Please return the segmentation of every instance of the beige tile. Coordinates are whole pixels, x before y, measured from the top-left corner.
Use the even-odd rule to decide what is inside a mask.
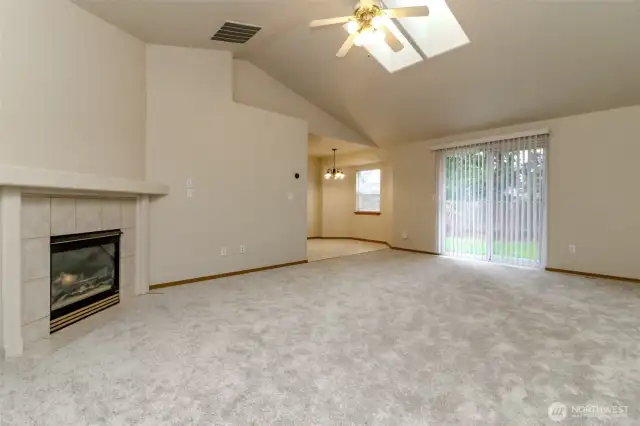
[[[307,260],[312,261],[363,253],[371,251],[387,249],[390,248],[385,244],[359,241],[347,239],[312,239],[307,241]]]
[[[49,333],[50,325],[49,316],[38,320],[26,325],[22,326],[23,340],[23,345],[29,345],[41,339],[49,337]]]
[[[22,283],[22,324],[27,324],[43,318],[50,314],[50,277],[46,277],[35,280]]]
[[[50,234],[50,197],[34,197],[28,196],[22,198],[21,223],[21,238],[28,238],[48,237]]]
[[[102,228],[106,230],[115,229],[120,229],[122,226],[122,217],[121,200],[110,199],[102,200]]]
[[[129,300],[135,296],[135,256],[129,256],[122,258],[120,265],[120,295],[122,300]]]
[[[93,232],[102,230],[102,204],[101,200],[93,199],[76,199],[76,232],[80,233],[85,232]]]
[[[121,239],[120,250],[121,254],[121,258],[133,255],[136,253],[136,228],[129,228],[127,229],[123,229],[123,233]]]
[[[136,226],[136,199],[128,199],[126,200],[122,200],[121,204],[122,212],[122,228],[131,228]]]
[[[69,198],[51,198],[51,235],[62,235],[75,233],[76,225],[76,203],[75,199]]]
[[[50,253],[49,238],[39,238],[22,240],[22,281],[26,282],[49,276]]]

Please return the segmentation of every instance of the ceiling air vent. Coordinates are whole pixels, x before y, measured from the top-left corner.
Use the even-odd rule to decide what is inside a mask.
[[[260,31],[262,27],[234,22],[225,22],[221,28],[214,34],[211,40],[233,43],[245,44],[248,41]]]

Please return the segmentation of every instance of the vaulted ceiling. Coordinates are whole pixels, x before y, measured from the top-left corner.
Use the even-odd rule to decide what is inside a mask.
[[[432,138],[451,134],[637,104],[640,100],[640,1],[606,1],[448,0],[447,4],[470,39],[470,43],[397,72],[390,74],[362,49],[356,47],[343,60],[334,55],[346,37],[341,27],[308,30],[309,20],[351,14],[356,1],[336,0],[113,0],[109,1],[75,0],[78,5],[150,43],[232,50],[235,56],[250,61],[296,92],[380,146]],[[211,35],[227,20],[264,26],[255,38],[243,46],[210,41]]]

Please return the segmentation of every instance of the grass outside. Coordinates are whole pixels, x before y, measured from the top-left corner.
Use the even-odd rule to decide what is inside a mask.
[[[519,242],[508,242],[504,243],[493,241],[493,255],[497,257],[505,257],[535,260],[536,247],[535,243]],[[477,256],[487,256],[487,247],[486,240],[482,239],[460,238],[448,237],[445,241],[445,250],[450,253],[455,252]]]

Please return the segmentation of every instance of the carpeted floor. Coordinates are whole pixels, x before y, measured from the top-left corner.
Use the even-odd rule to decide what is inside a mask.
[[[40,360],[24,359],[0,364],[0,424],[5,425],[329,425],[345,424],[372,425],[528,425],[553,424],[546,411],[551,403],[628,406],[627,417],[608,420],[610,424],[637,425],[640,415],[640,286],[385,250],[281,269],[162,290],[164,294],[139,297],[115,320]],[[604,420],[566,419],[561,424],[608,424]]]

